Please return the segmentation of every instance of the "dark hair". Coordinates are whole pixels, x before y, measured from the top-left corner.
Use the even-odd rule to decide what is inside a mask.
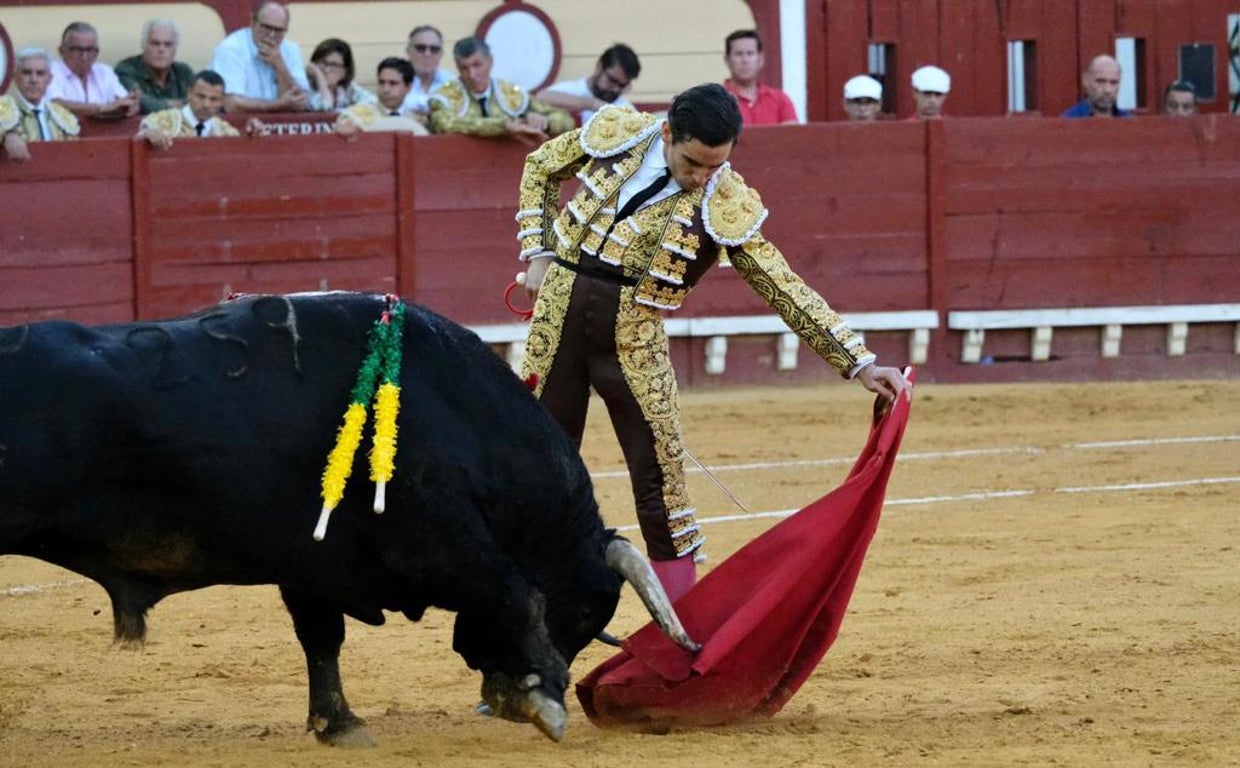
[[[222,76],[214,70],[209,69],[205,69],[196,73],[193,79],[193,83],[201,81],[210,86],[217,87],[225,87],[225,82]]]
[[[604,51],[599,60],[600,65],[602,69],[608,69],[615,65],[619,64],[630,80],[635,79],[640,75],[641,67],[637,54],[628,46],[624,44],[615,44]]]
[[[742,117],[735,97],[720,84],[710,83],[693,87],[675,96],[668,111],[667,116],[673,143],[696,139],[711,148],[738,141],[742,127]]]
[[[411,85],[415,75],[415,71],[412,64],[406,59],[398,57],[389,57],[382,60],[378,65],[376,71],[376,75],[385,69],[392,69],[398,71],[401,75],[403,80],[406,85]]]
[[[1165,99],[1172,91],[1189,93],[1193,95],[1194,103],[1197,101],[1197,88],[1192,82],[1184,80],[1177,80],[1170,83],[1164,91],[1163,98]]]
[[[464,59],[480,52],[487,58],[491,58],[491,51],[489,46],[482,38],[475,36],[470,36],[457,41],[453,48],[453,54],[455,59]]]
[[[343,59],[346,73],[340,84],[347,88],[352,82],[356,76],[355,64],[350,45],[342,39],[336,38],[328,38],[319,43],[314,50],[310,59],[312,63],[318,63],[325,59],[330,53],[339,53]]]
[[[74,21],[67,25],[62,34],[62,42],[71,34],[90,34],[98,36],[97,29],[87,22],[81,21]]]
[[[416,27],[409,33],[408,38],[411,39],[415,36],[423,32],[427,32],[427,31],[435,33],[442,43],[443,39],[443,35],[439,29],[431,25],[421,25]]]
[[[756,43],[758,51],[762,53],[763,47],[762,40],[757,31],[753,29],[736,30],[725,38],[725,56],[730,54],[731,46],[736,40],[747,39],[753,39]]]

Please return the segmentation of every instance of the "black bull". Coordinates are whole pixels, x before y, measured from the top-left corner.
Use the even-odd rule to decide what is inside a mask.
[[[245,297],[181,319],[90,328],[56,321],[0,330],[0,554],[26,554],[72,570],[99,582],[111,597],[117,641],[141,641],[147,611],[166,595],[218,584],[278,584],[308,662],[310,727],[327,743],[369,739],[344,699],[337,663],[346,615],[378,625],[391,610],[417,621],[430,605],[457,612],[453,648],[483,676],[483,696],[500,716],[533,722],[554,739],[563,734],[568,663],[611,620],[626,571],[649,607],[680,642],[689,644],[644,561],[602,524],[587,471],[572,445],[508,368],[474,334],[426,310],[410,305],[404,328],[398,448],[385,514],[374,514],[364,441],[355,461],[352,480],[322,542],[311,538],[321,504],[320,479],[383,297],[352,294]]]

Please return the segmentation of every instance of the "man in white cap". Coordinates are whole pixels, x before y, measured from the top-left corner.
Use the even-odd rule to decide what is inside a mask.
[[[950,90],[951,80],[950,76],[945,70],[929,64],[914,71],[911,80],[916,108],[914,120],[938,119],[943,117],[943,104]]]
[[[857,122],[875,122],[881,109],[882,93],[882,85],[875,79],[867,75],[859,75],[850,79],[845,83],[843,91],[843,107],[850,121]]]

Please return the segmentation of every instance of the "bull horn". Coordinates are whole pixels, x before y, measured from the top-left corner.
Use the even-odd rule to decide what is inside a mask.
[[[540,690],[536,689],[528,692],[525,707],[525,714],[529,721],[537,727],[539,731],[554,741],[559,742],[563,740],[567,718],[566,711],[563,705],[548,696]]]
[[[653,618],[667,636],[680,647],[692,652],[701,651],[701,646],[690,638],[673,608],[671,602],[649,563],[627,539],[616,537],[607,545],[605,555],[607,564],[633,586]]]

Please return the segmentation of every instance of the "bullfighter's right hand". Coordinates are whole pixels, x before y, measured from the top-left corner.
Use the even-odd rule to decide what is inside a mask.
[[[525,274],[524,287],[531,300],[536,298],[547,271],[553,259],[554,254],[547,252],[543,254],[537,254],[529,258]]]

